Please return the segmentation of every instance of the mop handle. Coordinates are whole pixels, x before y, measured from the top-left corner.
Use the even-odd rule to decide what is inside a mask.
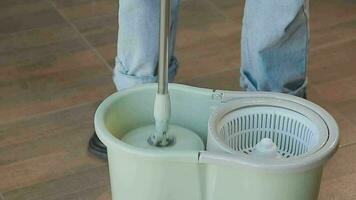
[[[170,13],[171,0],[161,0],[160,28],[159,60],[158,79],[158,89],[155,100],[154,107],[155,131],[148,140],[151,145],[158,146],[167,146],[172,144],[172,140],[167,136],[167,134],[171,112],[171,106],[170,97],[168,91],[168,75],[169,53],[169,47]]]
[[[161,0],[161,4],[160,21],[160,34],[159,55],[159,59],[158,80],[158,94],[167,94],[168,92],[168,76],[169,54],[169,46],[170,20],[171,0]]]

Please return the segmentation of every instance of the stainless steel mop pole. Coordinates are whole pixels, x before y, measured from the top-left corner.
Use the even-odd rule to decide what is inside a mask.
[[[161,0],[160,29],[159,59],[158,74],[158,88],[155,100],[154,109],[155,127],[155,131],[148,140],[151,145],[160,146],[162,147],[172,145],[174,142],[174,138],[170,138],[167,134],[169,126],[169,122],[171,113],[171,106],[169,94],[168,89],[168,72],[169,58],[170,20],[171,0]]]
[[[161,4],[160,25],[160,29],[159,60],[158,81],[158,93],[161,94],[167,94],[168,92],[168,76],[169,54],[169,44],[170,22],[170,17],[171,1],[169,0],[161,0]]]

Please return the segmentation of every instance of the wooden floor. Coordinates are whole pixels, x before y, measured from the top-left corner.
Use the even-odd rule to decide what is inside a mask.
[[[93,131],[93,113],[101,100],[115,91],[111,78],[116,50],[118,0],[0,0],[0,200],[54,200],[91,199],[106,200],[110,198],[107,162],[95,158],[87,152],[87,142]],[[312,0],[310,5],[311,13],[311,41],[309,75],[309,99],[324,107],[333,114],[339,123],[342,137],[339,151],[325,168],[321,189],[320,200],[356,200],[356,0]],[[238,68],[240,61],[239,43],[243,2],[239,0],[182,0],[176,53],[182,64],[177,78],[178,82],[196,86],[238,90]]]

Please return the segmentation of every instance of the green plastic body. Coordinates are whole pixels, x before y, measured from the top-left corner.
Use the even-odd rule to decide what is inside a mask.
[[[114,94],[106,99],[99,107],[95,116],[95,128],[99,137],[107,147],[109,164],[112,199],[117,200],[253,200],[316,200],[318,196],[322,170],[322,164],[300,170],[290,172],[275,170],[265,170],[246,166],[242,164],[225,162],[218,159],[199,159],[203,156],[219,157],[219,155],[212,155],[205,151],[190,151],[186,150],[172,151],[159,151],[152,149],[145,149],[129,145],[120,140],[126,133],[135,128],[149,125],[154,123],[153,108],[157,84],[147,84]],[[218,106],[223,103],[218,93],[208,89],[195,88],[176,84],[170,84],[169,89],[171,97],[172,109],[171,123],[180,126],[190,129],[199,135],[206,144],[207,137],[207,126],[210,113]],[[240,96],[241,92],[236,92],[236,96]]]

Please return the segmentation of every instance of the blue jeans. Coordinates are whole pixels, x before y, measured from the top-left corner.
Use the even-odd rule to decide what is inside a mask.
[[[306,70],[308,55],[309,30],[308,23],[308,0],[246,0],[244,14],[241,41],[241,76],[240,83],[242,87],[249,91],[271,91],[287,93],[303,97],[307,86]],[[139,84],[157,81],[157,74],[159,39],[159,22],[160,0],[120,0],[119,19],[118,53],[116,59],[116,64],[113,78],[117,89],[125,89]],[[177,71],[178,63],[174,55],[175,38],[177,26],[179,0],[172,0],[172,7],[171,28],[169,77],[172,82]]]

